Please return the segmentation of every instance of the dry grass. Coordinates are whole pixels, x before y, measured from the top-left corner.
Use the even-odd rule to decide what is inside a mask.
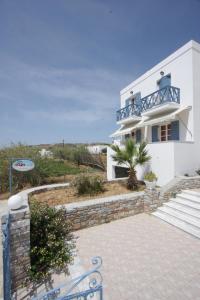
[[[107,182],[104,184],[105,192],[94,195],[84,195],[78,196],[74,187],[70,187],[63,189],[59,189],[51,191],[43,192],[32,196],[31,201],[34,200],[45,202],[52,206],[58,205],[67,204],[74,202],[84,201],[89,200],[96,198],[101,198],[114,195],[124,194],[132,192],[133,191],[128,190],[126,186],[126,181],[119,181],[115,182]],[[139,186],[139,190],[143,190],[143,186]]]

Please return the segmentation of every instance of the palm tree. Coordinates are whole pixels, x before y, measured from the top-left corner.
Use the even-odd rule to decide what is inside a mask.
[[[136,142],[131,139],[128,139],[125,144],[125,148],[124,149],[120,149],[118,145],[113,145],[111,146],[115,153],[112,157],[114,161],[116,161],[119,165],[124,164],[129,168],[128,173],[129,175],[127,183],[127,187],[130,189],[137,189],[138,187],[138,181],[137,179],[135,167],[138,165],[143,165],[148,161],[151,159],[146,148],[146,142],[143,142],[138,145]]]

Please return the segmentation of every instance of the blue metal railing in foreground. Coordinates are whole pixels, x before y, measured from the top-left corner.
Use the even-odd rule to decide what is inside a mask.
[[[180,103],[180,89],[176,87],[171,86],[167,86],[141,99],[139,103],[138,101],[137,104],[134,103],[127,106],[117,111],[117,121],[127,118],[131,116],[141,116],[141,112],[142,113],[159,105],[164,104],[168,102]]]
[[[10,263],[10,217],[9,213],[6,217],[6,219],[5,223],[2,224],[2,229],[3,247],[3,286],[4,300],[10,300],[11,298],[11,282]]]
[[[102,264],[102,260],[99,256],[92,258],[92,263],[95,267],[90,270],[66,283],[55,288],[44,294],[38,295],[30,299],[35,300],[54,300],[52,299],[61,300],[85,300],[90,299],[99,300],[103,300],[103,293],[102,280],[103,282],[102,276],[99,270]]]

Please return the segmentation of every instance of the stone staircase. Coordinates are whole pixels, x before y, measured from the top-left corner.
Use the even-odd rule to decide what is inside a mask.
[[[182,193],[176,195],[176,198],[171,198],[170,201],[165,203],[154,212],[151,214],[183,230],[188,233],[189,233],[198,238],[200,238],[200,191],[187,190],[183,190]]]

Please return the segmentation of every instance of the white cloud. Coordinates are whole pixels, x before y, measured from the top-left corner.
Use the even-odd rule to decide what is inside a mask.
[[[122,82],[126,81],[123,74],[103,69],[76,68],[72,69],[47,68],[28,65],[17,61],[13,61],[6,70],[1,70],[0,75],[4,74],[8,76],[13,73],[11,85],[12,89],[7,91],[10,98],[15,98],[18,106],[18,111],[25,117],[32,119],[37,119],[38,117],[55,122],[67,121],[72,122],[82,121],[87,122],[94,122],[98,120],[109,120],[114,113],[115,108],[119,106],[119,91],[122,85]],[[37,106],[32,109],[33,97]],[[126,76],[127,82],[130,76]]]

